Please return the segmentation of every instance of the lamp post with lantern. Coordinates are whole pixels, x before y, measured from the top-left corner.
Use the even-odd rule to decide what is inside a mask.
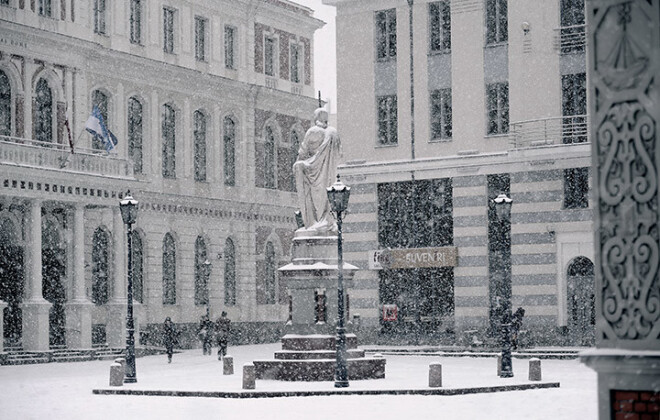
[[[327,188],[327,194],[332,212],[336,215],[338,235],[337,241],[338,251],[338,281],[337,290],[338,294],[336,352],[335,388],[349,387],[348,379],[346,339],[344,303],[343,264],[342,223],[342,217],[347,208],[350,194],[350,188],[342,183],[337,174],[337,181],[331,186]]]
[[[498,301],[500,305],[500,315],[501,341],[502,347],[500,377],[513,377],[511,350],[512,345],[511,340],[511,293],[510,278],[507,274],[510,270],[510,261],[508,267],[504,265],[504,255],[510,246],[509,235],[507,235],[507,223],[510,223],[511,211],[513,200],[505,194],[501,193],[493,200],[496,214],[499,223],[500,243],[498,247],[498,264],[496,272],[498,273],[498,298],[501,297]]]
[[[127,311],[126,326],[127,330],[126,349],[126,368],[125,372],[124,383],[136,383],[135,344],[134,335],[135,329],[133,315],[133,287],[132,234],[132,225],[136,222],[138,209],[138,201],[134,199],[129,190],[120,202],[121,215],[124,223],[127,227],[128,263],[127,278],[128,282],[127,291]]]

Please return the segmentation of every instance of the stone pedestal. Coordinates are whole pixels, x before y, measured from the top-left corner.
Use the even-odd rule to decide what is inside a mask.
[[[126,339],[127,335],[126,326],[127,304],[125,300],[124,301],[116,300],[118,301],[113,301],[107,305],[106,341],[108,346],[114,348],[126,347]]]
[[[4,322],[4,309],[8,306],[6,302],[0,301],[0,352],[4,352],[4,328],[3,330]]]
[[[22,344],[25,351],[49,351],[49,311],[52,305],[45,300],[33,300],[24,302],[21,306],[23,315],[22,326],[23,333],[22,338]]]
[[[292,262],[279,270],[283,279],[285,279],[292,297],[292,312],[291,321],[287,328],[287,333],[282,339],[282,351],[275,352],[275,360],[254,361],[256,379],[271,379],[289,381],[330,381],[334,379],[336,363],[336,329],[338,317],[338,253],[336,236],[313,236],[305,230],[298,230],[294,238]],[[365,358],[364,351],[357,349],[357,337],[353,334],[346,334],[347,363],[348,379],[376,379],[385,377],[385,358]],[[315,322],[316,309],[315,291],[324,291],[326,298],[326,322],[320,323]],[[344,296],[352,285],[357,267],[344,262],[343,269],[343,278]]]
[[[88,349],[92,347],[92,316],[91,316],[93,305],[90,301],[83,300],[67,303],[65,308],[66,320],[66,339],[67,347],[73,349]]]
[[[293,239],[292,262],[279,269],[281,278],[285,279],[292,298],[292,313],[291,322],[287,327],[287,334],[333,334],[335,329],[337,320],[337,291],[338,271],[337,236],[311,236],[303,231],[298,231]],[[325,291],[326,301],[326,323],[315,323],[316,305],[314,297],[315,291]],[[358,268],[350,264],[344,262],[343,267],[344,290],[346,295],[347,289],[353,286],[353,277]]]

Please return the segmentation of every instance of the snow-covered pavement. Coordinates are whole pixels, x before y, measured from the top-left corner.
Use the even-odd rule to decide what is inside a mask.
[[[298,397],[249,399],[233,399],[185,397],[94,395],[92,389],[108,389],[110,361],[100,361],[18,366],[0,366],[0,417],[8,419],[234,419],[406,419],[536,419],[588,420],[597,418],[596,374],[576,360],[542,360],[543,382],[560,382],[560,388],[451,396],[406,396],[398,395]],[[168,365],[166,355],[137,358],[137,384],[125,385],[120,389],[242,392],[242,364],[259,359],[271,359],[279,344],[230,347],[235,365],[235,375],[222,375],[222,364],[212,356],[203,356],[200,350],[192,350],[174,355],[173,363]],[[428,389],[428,365],[435,361],[443,364],[443,388],[465,388],[528,383],[528,360],[514,359],[514,378],[503,379],[496,376],[496,359],[490,358],[417,356],[387,356],[386,379],[350,382],[350,389]],[[334,390],[333,382],[307,383],[257,380],[256,391]]]

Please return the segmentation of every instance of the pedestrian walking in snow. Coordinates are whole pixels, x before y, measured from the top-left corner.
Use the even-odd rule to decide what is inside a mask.
[[[216,329],[216,338],[218,346],[218,360],[222,360],[222,357],[226,356],[227,352],[228,341],[230,330],[230,321],[227,317],[227,313],[224,311],[222,311],[221,316],[217,319],[215,327]]]
[[[177,332],[175,326],[170,317],[167,317],[164,322],[163,327],[163,341],[166,351],[168,358],[168,363],[171,363],[172,359],[174,345],[177,343]]]
[[[213,322],[209,319],[208,315],[204,315],[200,320],[198,328],[198,336],[201,342],[202,342],[203,352],[204,355],[212,355],[212,344],[214,332],[214,326]]]
[[[522,320],[526,311],[522,307],[518,307],[513,315],[511,323],[511,338],[512,346],[513,350],[516,350],[518,346],[518,336],[520,329],[522,325]]]

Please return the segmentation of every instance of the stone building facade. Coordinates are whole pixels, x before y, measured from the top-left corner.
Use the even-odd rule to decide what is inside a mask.
[[[119,212],[118,200],[128,192],[140,202],[133,240],[136,317],[143,344],[158,342],[158,327],[168,315],[192,341],[196,324],[206,312],[214,318],[225,309],[244,340],[272,337],[287,318],[288,306],[275,269],[288,261],[295,197],[291,184],[291,159],[316,107],[312,72],[314,31],[323,25],[309,9],[287,0],[192,1],[164,0],[123,0],[119,2],[52,0],[0,2],[0,301],[4,347],[46,351],[50,347],[89,348],[94,345],[123,346],[126,303],[126,231]],[[109,154],[84,128],[93,107],[98,108],[106,124],[119,141]]]
[[[337,8],[338,78],[338,127],[343,139],[345,162],[340,168],[342,180],[353,188],[345,225],[345,259],[363,269],[355,275],[355,287],[349,291],[351,314],[360,314],[363,329],[381,337],[464,343],[497,342],[503,310],[525,308],[522,339],[536,343],[590,345],[594,340],[593,207],[591,197],[585,57],[584,1],[483,0],[419,1],[390,0],[375,2],[324,0]],[[503,192],[514,201],[510,218],[500,223],[492,200]]]

